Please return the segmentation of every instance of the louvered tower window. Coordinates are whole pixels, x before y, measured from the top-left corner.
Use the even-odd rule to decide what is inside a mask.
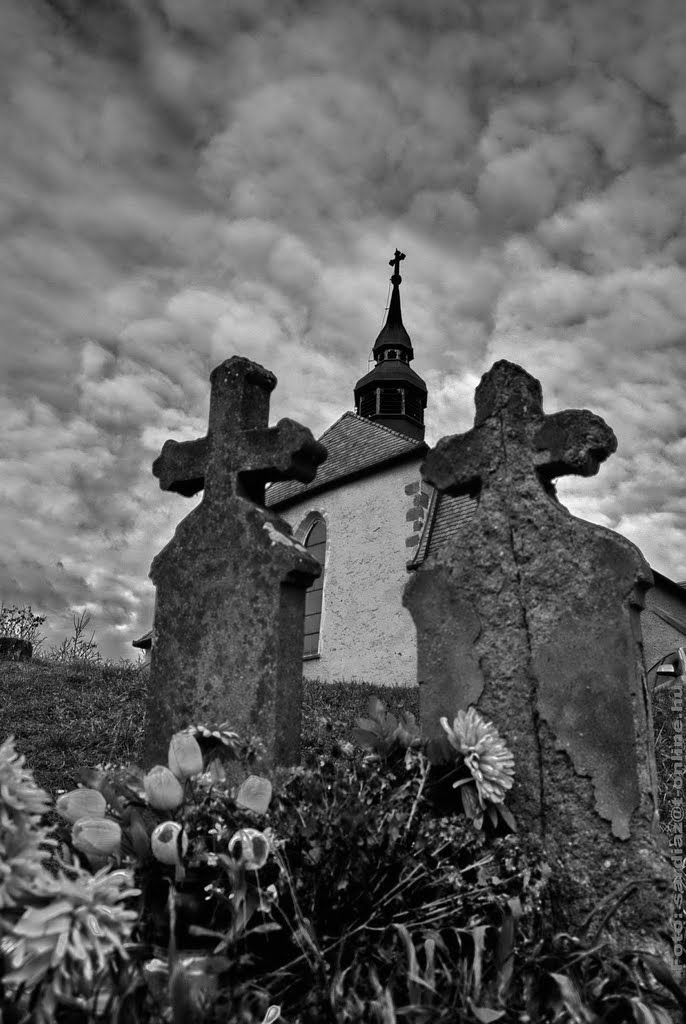
[[[324,574],[326,542],[326,526],[324,520],[320,518],[314,521],[305,537],[304,544],[310,554],[319,560],[322,566],[322,572],[306,591],[305,605],[304,638],[303,657],[312,656],[319,653]]]

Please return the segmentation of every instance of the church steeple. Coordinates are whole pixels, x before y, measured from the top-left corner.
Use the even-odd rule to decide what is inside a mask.
[[[372,348],[376,366],[357,382],[354,391],[356,413],[420,440],[424,438],[424,409],[427,403],[427,391],[425,383],[409,365],[414,356],[411,340],[402,321],[399,286],[402,280],[399,271],[401,262],[406,256],[396,248],[394,257],[388,263],[395,269],[391,278],[392,292],[386,321]]]

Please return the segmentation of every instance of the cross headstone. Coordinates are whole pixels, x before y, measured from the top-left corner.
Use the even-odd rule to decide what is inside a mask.
[[[202,501],[177,527],[174,537],[152,562],[150,576],[157,590],[143,763],[165,763],[170,735],[192,723],[217,725],[224,722],[242,735],[256,731],[266,743],[268,759],[280,764],[293,764],[299,761],[304,603],[306,587],[321,573],[320,563],[292,538],[290,526],[263,506],[265,483],[278,480],[312,481],[327,452],[308,429],[287,418],[268,428],[270,395],[277,382],[272,372],[242,357],[232,357],[212,371],[209,425],[206,437],[190,442],[167,441],[152,467],[162,489],[190,496],[204,490]]]
[[[404,599],[417,625],[421,723],[426,738],[441,735],[440,716],[452,721],[457,711],[473,705],[500,730],[515,758],[515,786],[508,801],[522,830],[543,839],[554,868],[561,866],[575,882],[569,898],[560,902],[562,923],[576,923],[599,906],[609,891],[634,878],[659,876],[658,889],[664,881],[665,863],[655,851],[656,787],[652,727],[643,666],[639,614],[653,575],[637,547],[608,529],[575,518],[556,500],[553,479],[567,474],[592,475],[617,446],[614,434],[601,418],[583,409],[544,415],[540,382],[518,366],[501,360],[483,377],[477,389],[475,424],[466,434],[442,438],[426,458],[421,474],[441,492],[478,496],[477,514],[461,532],[425,560],[407,586]],[[649,925],[665,912],[665,903],[647,881],[626,912],[634,923]]]

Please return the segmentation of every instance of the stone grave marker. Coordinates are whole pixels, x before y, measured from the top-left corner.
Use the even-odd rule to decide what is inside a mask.
[[[241,734],[257,730],[265,742],[270,761],[287,765],[299,762],[303,627],[305,588],[321,573],[320,563],[292,538],[289,525],[264,507],[265,483],[277,480],[311,481],[327,452],[308,429],[287,418],[268,428],[270,394],[277,383],[273,373],[242,357],[232,357],[212,371],[209,425],[206,437],[188,442],[167,441],[152,468],[163,489],[191,496],[204,489],[202,501],[177,527],[174,537],[154,559],[149,573],[157,590],[143,764],[165,763],[170,735],[190,724],[217,725],[224,722]]]
[[[644,925],[653,932],[667,920],[666,861],[656,846],[656,777],[651,717],[643,664],[639,615],[652,573],[637,547],[609,530],[574,517],[556,500],[553,479],[567,474],[592,475],[617,446],[614,434],[601,418],[583,409],[543,415],[541,383],[517,365],[500,360],[483,377],[477,389],[475,424],[466,434],[442,438],[426,458],[421,474],[441,492],[478,495],[477,512],[461,533],[425,561],[407,585],[404,598],[417,626],[421,727],[427,737],[440,735],[440,716],[452,721],[457,711],[473,705],[498,728],[515,757],[515,785],[508,800],[521,830],[542,840],[555,873],[560,867],[572,886],[555,902],[558,925],[572,927],[593,911],[607,907],[604,899],[634,880],[638,889],[618,911],[634,935]]]
[[[32,656],[33,646],[30,641],[16,637],[4,636],[0,636],[0,658],[7,660],[17,661],[30,660]]]

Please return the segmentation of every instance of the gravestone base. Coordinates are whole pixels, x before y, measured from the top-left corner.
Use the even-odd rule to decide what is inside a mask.
[[[0,658],[7,660],[16,661],[30,660],[32,657],[33,648],[31,643],[27,640],[13,637],[0,636]]]
[[[225,722],[242,737],[259,733],[274,763],[288,765],[299,763],[301,716],[301,663],[305,586],[312,575],[311,560],[305,549],[289,536],[289,525],[246,501],[234,498],[223,507],[222,514],[211,525],[203,521],[208,516],[202,505],[180,524],[172,541],[152,562],[151,576],[157,591],[150,683],[148,690],[148,726],[144,757],[146,764],[164,763],[171,734],[191,724],[216,725]],[[230,508],[233,502],[243,504],[240,511]]]

